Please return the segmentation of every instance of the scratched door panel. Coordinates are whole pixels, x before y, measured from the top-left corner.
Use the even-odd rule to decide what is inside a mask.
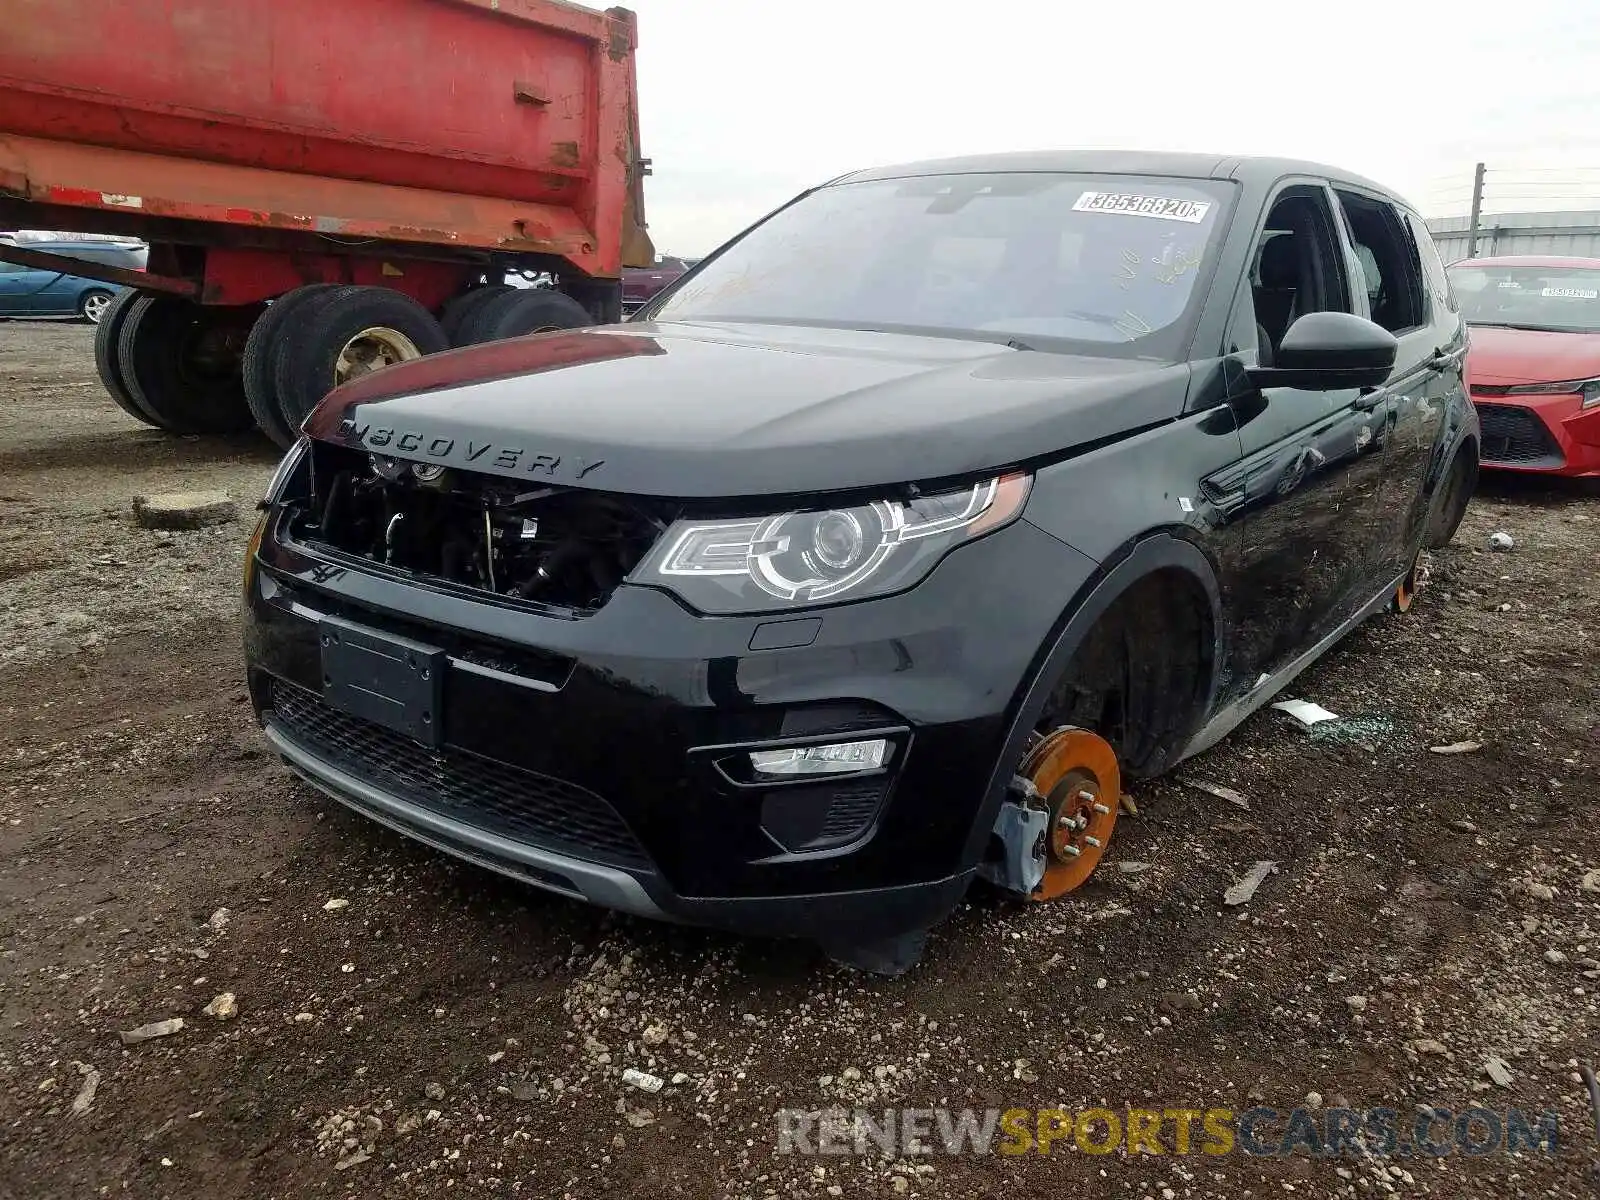
[[[1242,485],[1244,499],[1235,516],[1242,544],[1232,683],[1238,694],[1248,691],[1258,678],[1286,664],[1340,622],[1352,575],[1365,571],[1364,530],[1370,522],[1355,510],[1368,484],[1361,478],[1372,457],[1352,407],[1355,391],[1313,392],[1271,387],[1236,405],[1245,455],[1225,485]]]

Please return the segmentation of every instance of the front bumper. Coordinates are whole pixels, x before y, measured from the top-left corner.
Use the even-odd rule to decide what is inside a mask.
[[[624,587],[597,613],[580,621],[389,579],[324,560],[266,532],[247,586],[246,644],[252,700],[273,745],[298,773],[345,804],[411,837],[539,887],[642,915],[779,935],[870,940],[934,924],[958,902],[976,865],[967,853],[1019,693],[1069,598],[1092,571],[1093,563],[1024,521],[955,550],[919,587],[901,595],[777,617],[698,617],[662,591]],[[324,700],[320,629],[331,620],[437,646],[445,652],[439,746],[431,748],[337,710]],[[880,772],[779,785],[754,782],[736,768],[752,748],[870,735],[888,737],[896,752]]]
[[[1497,469],[1571,476],[1600,476],[1600,406],[1583,412],[1579,395],[1505,395],[1503,385],[1490,388],[1474,387],[1473,398],[1482,424],[1481,466]]]

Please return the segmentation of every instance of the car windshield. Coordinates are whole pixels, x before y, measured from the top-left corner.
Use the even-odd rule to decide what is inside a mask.
[[[1600,268],[1512,266],[1466,264],[1450,268],[1449,275],[1468,324],[1569,332],[1600,332]]]
[[[1047,173],[1005,173],[913,177],[839,184],[819,189],[780,211],[707,262],[650,315],[656,320],[750,321],[961,336],[1083,353],[1174,360],[1181,357],[1198,301],[1197,279],[1210,267],[1232,197],[1232,184],[1210,180]]]

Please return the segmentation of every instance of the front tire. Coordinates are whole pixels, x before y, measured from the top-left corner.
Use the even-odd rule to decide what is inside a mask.
[[[114,299],[113,292],[100,289],[92,289],[81,295],[78,306],[78,314],[81,319],[91,324],[99,325],[103,319]]]
[[[245,398],[241,370],[242,351],[257,308],[210,308],[173,296],[143,295],[133,302],[122,321],[117,343],[118,370],[129,396],[151,423],[176,434],[231,434],[249,431],[255,425]]]

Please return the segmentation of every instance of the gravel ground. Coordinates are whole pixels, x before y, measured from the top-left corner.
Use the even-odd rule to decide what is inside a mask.
[[[100,394],[85,327],[0,325],[0,1196],[988,1196],[1593,1196],[1597,1150],[1577,1067],[1600,1056],[1600,896],[1584,878],[1600,866],[1600,505],[1574,488],[1499,486],[1475,502],[1456,544],[1433,557],[1413,615],[1371,621],[1297,684],[1296,693],[1353,718],[1336,737],[1311,739],[1270,711],[1172,778],[1142,787],[1099,875],[1066,902],[1028,908],[977,894],[936,936],[921,968],[889,982],[830,966],[809,948],[637,922],[529,891],[390,836],[294,782],[266,751],[244,700],[236,612],[243,522],[200,533],[153,534],[132,523],[133,495],[175,488],[228,488],[248,513],[274,462],[263,441],[170,438],[135,425]],[[1066,1138],[1047,1155],[777,1154],[779,1108],[1246,1108],[1393,1107],[1407,1123],[1419,1104],[1558,1114],[1559,1152],[1381,1159],[1083,1153]],[[1258,859],[1279,864],[1248,905],[1224,907],[1221,893]],[[131,1046],[117,1033],[173,1017],[181,1030]],[[653,1095],[622,1082],[629,1066],[666,1080]],[[1517,539],[1509,554],[1485,548],[1497,529]],[[1192,784],[1235,788],[1245,810]],[[1429,748],[1465,740],[1481,748],[1444,756]]]

